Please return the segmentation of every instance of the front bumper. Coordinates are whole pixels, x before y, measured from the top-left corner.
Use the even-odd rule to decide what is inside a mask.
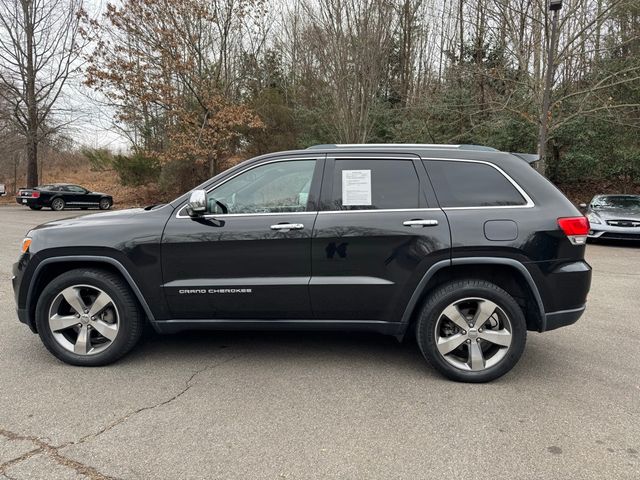
[[[627,240],[640,240],[640,227],[626,227],[612,226],[605,223],[593,223],[590,227],[588,238],[595,239]]]
[[[29,312],[25,305],[26,291],[22,292],[20,288],[28,288],[23,282],[23,279],[26,266],[30,259],[30,255],[28,252],[27,254],[23,254],[18,262],[14,263],[12,271],[12,285],[15,297],[17,315],[20,322],[25,323],[35,334],[36,328],[32,318],[30,318]]]

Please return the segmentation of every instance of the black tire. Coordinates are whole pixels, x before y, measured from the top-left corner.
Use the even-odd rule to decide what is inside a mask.
[[[101,366],[113,363],[125,355],[136,345],[143,331],[144,325],[144,320],[137,302],[128,285],[116,274],[98,269],[75,269],[60,275],[50,282],[43,290],[39,298],[36,308],[36,323],[39,335],[46,348],[56,357],[66,363],[81,366]],[[118,311],[119,317],[119,328],[116,336],[106,350],[90,355],[80,355],[65,349],[55,338],[49,326],[49,310],[55,298],[66,288],[75,285],[86,285],[99,288],[110,296]]]
[[[28,207],[32,210],[33,210],[37,211],[42,209],[42,206],[40,205],[31,205]]]
[[[112,205],[112,201],[108,198],[101,198],[99,202],[99,209],[102,210],[106,210],[110,209]]]
[[[510,371],[516,364],[524,351],[527,333],[526,322],[522,310],[513,297],[496,285],[484,280],[467,279],[448,283],[439,287],[430,294],[422,309],[416,325],[416,338],[421,351],[426,360],[438,371],[449,379],[462,382],[477,383],[487,382],[498,378]],[[470,298],[485,299],[495,303],[506,315],[511,325],[511,343],[502,358],[493,366],[477,371],[459,368],[449,363],[439,351],[437,346],[436,327],[438,319],[446,308],[457,301]],[[469,348],[462,344],[461,349]]]
[[[51,209],[55,211],[63,211],[66,205],[65,201],[62,198],[59,197],[55,198],[51,201]]]

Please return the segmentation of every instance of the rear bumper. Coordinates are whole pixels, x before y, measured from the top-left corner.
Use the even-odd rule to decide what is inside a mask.
[[[39,198],[27,197],[21,197],[17,196],[16,198],[16,202],[21,205],[28,206],[37,206],[42,205]]]
[[[543,304],[543,314],[537,326],[537,330],[542,332],[573,324],[578,320],[584,311],[591,282],[592,270],[588,263],[583,260],[542,262],[527,265],[534,279]]]
[[[546,319],[546,327],[545,331],[553,330],[562,327],[574,324],[582,315],[586,308],[586,304],[580,307],[575,309],[560,311],[548,313],[545,315]]]

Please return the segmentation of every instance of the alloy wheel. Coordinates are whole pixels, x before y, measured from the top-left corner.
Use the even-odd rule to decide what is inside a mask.
[[[510,319],[501,307],[488,299],[474,297],[457,300],[445,308],[439,316],[435,326],[435,336],[437,349],[442,358],[451,365],[462,370],[471,371],[482,371],[497,365],[506,355],[512,343],[512,327]]]
[[[108,349],[118,334],[120,323],[118,310],[112,298],[104,291],[94,286],[86,285],[74,285],[64,289],[54,298],[49,310],[49,327],[57,343],[67,350],[78,355],[93,355]]]

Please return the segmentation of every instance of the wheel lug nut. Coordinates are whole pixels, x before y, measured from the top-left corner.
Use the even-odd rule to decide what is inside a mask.
[[[481,328],[477,331],[481,332],[484,330]]]
[[[472,340],[468,339],[467,338],[466,343],[471,343],[471,341]]]
[[[80,318],[80,314],[76,314],[76,316],[75,314],[76,318]]]
[[[466,331],[466,330],[462,330],[462,334],[465,334],[465,336],[467,332]]]

